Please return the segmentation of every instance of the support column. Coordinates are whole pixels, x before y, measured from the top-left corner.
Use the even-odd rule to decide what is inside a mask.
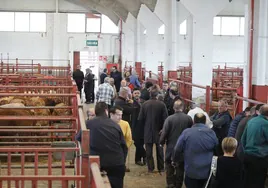
[[[254,37],[253,70],[253,98],[260,101],[267,102],[268,98],[268,87],[267,76],[268,64],[267,66],[268,58],[268,11],[267,13],[268,7],[268,1],[266,0],[256,0],[255,2],[254,15],[255,19],[254,20],[255,24],[254,25],[254,29],[255,33]]]
[[[193,59],[192,61],[193,55],[193,21],[194,23],[193,18],[191,15],[187,20],[187,33],[189,40],[190,47],[189,56],[189,61],[186,62],[188,63],[192,63]],[[188,61],[188,58],[187,59]]]
[[[178,42],[177,38],[180,31],[179,29],[180,23],[178,24],[177,20],[179,20],[178,18],[179,16],[177,6],[178,2],[173,0],[172,0],[171,7],[172,7],[171,16],[171,39],[172,43],[171,50],[171,62],[169,63],[168,70],[176,70],[178,61],[177,58],[178,57],[177,50]]]
[[[158,31],[158,26],[153,24],[148,27],[147,28],[147,33],[146,50],[146,70],[151,71],[156,74],[157,74],[158,70],[158,60],[159,62],[158,55],[158,38],[159,40]]]
[[[141,56],[141,37],[143,33],[142,29],[141,28],[141,24],[137,18],[136,23],[136,30],[135,34],[137,36],[134,38],[136,38],[135,42],[136,40],[135,47],[135,54],[136,60],[134,61],[138,62],[141,62],[142,61]]]
[[[193,74],[192,78],[192,82],[199,85],[206,86],[211,86],[212,82],[212,70],[213,64],[212,66],[213,48],[213,19],[220,11],[226,7],[229,1],[225,0],[217,0],[219,1],[211,0],[201,0],[203,1],[195,0],[181,0],[181,3],[192,13],[193,17],[193,27],[192,60]],[[199,89],[194,87],[192,91],[192,98],[194,99],[201,96],[204,97],[206,90],[204,89]]]
[[[245,4],[245,26],[244,31],[245,29],[244,36],[244,65],[243,82],[243,95],[244,97],[248,97],[248,86],[249,82],[248,78],[249,72],[249,62],[248,64],[249,56],[249,37],[249,7],[251,7],[247,4]],[[248,104],[247,102],[243,102],[243,109],[248,106]]]
[[[61,27],[60,22],[60,14],[58,13],[54,13],[53,16],[54,20],[53,25],[53,60],[57,60],[60,59],[60,51],[61,53],[60,42],[61,35],[60,31],[61,31],[60,25]],[[59,63],[59,61],[53,61],[53,66],[60,66]]]
[[[205,17],[199,17],[194,18],[193,23],[193,32],[192,55],[193,53],[192,60],[192,69],[193,67],[192,82],[195,84],[206,86],[208,85],[211,86],[212,78],[212,68],[213,46],[213,18],[212,16],[209,16]],[[193,98],[197,97],[202,96],[204,95],[205,91],[204,89],[193,88],[192,94]]]
[[[158,56],[159,50],[158,44],[159,45],[158,41],[159,39],[158,32],[158,28],[163,24],[157,16],[153,13],[144,5],[142,5],[138,16],[138,19],[146,29],[147,30],[146,49],[146,62],[145,67],[147,71],[151,71],[156,74],[157,74],[158,70],[158,64],[159,60]]]

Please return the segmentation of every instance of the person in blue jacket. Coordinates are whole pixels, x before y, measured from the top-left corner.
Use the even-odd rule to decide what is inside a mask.
[[[235,137],[239,122],[245,117],[249,116],[250,114],[250,107],[246,107],[244,111],[236,115],[232,122],[231,122],[228,133],[228,137],[233,137],[233,138]]]

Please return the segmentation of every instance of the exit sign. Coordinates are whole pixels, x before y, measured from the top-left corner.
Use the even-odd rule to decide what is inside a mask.
[[[98,46],[98,40],[87,40],[86,42],[86,46]]]

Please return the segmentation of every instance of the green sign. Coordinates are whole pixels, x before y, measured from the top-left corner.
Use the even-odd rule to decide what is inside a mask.
[[[86,42],[86,46],[98,46],[98,40],[87,40]]]

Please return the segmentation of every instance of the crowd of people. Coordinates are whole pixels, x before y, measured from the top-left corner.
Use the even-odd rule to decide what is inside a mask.
[[[96,94],[96,103],[94,112],[91,111],[91,116],[86,123],[87,127],[90,131],[90,147],[91,155],[100,155],[101,169],[107,172],[112,188],[123,188],[125,172],[131,171],[126,164],[126,160],[130,146],[135,144],[135,164],[141,166],[147,165],[148,173],[166,173],[166,183],[168,188],[181,188],[184,183],[187,188],[202,188],[206,187],[217,188],[264,188],[267,174],[268,160],[268,104],[260,104],[246,109],[232,118],[228,108],[228,102],[223,99],[218,102],[218,111],[210,117],[202,108],[205,102],[201,100],[192,105],[190,111],[186,112],[186,106],[180,96],[179,87],[176,82],[164,82],[162,88],[150,82],[141,85],[135,72],[123,79],[115,66],[109,78],[105,70],[100,77],[101,83]],[[157,171],[155,171],[153,152],[154,145],[156,149]],[[77,134],[76,139],[81,141],[81,133]]]

